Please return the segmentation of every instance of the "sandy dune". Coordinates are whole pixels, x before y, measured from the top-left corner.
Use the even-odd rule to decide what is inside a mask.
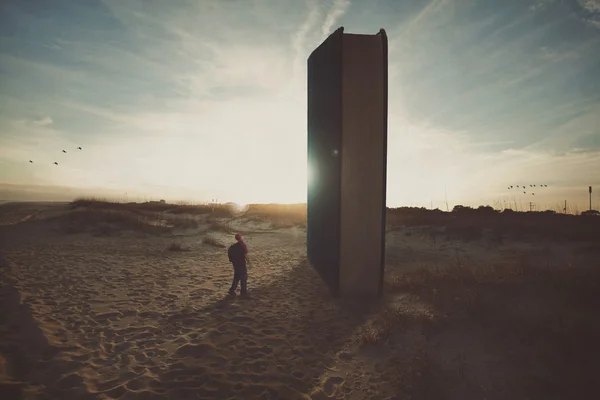
[[[478,398],[500,399],[523,395],[543,399],[545,380],[552,380],[552,373],[534,357],[528,367],[513,354],[531,352],[531,346],[495,336],[470,323],[449,324],[445,309],[425,300],[427,295],[397,291],[386,296],[386,305],[402,312],[402,322],[382,344],[357,348],[356,337],[367,338],[377,316],[377,306],[334,300],[315,272],[306,264],[305,231],[299,227],[271,231],[263,224],[233,221],[230,227],[247,232],[252,264],[249,270],[249,298],[226,296],[232,273],[224,248],[201,243],[205,227],[151,235],[124,233],[118,235],[64,234],[48,218],[67,212],[64,205],[33,205],[5,207],[0,214],[0,274],[2,310],[0,317],[0,394],[3,399],[323,399]],[[432,269],[458,264],[482,264],[496,266],[536,258],[553,266],[589,262],[562,248],[518,243],[498,245],[438,241],[420,229],[405,229],[388,233],[388,276],[393,277],[396,270],[416,270],[426,265]],[[524,313],[526,319],[545,310],[534,300],[523,301],[529,292],[511,292],[515,313]],[[231,235],[221,232],[207,233],[223,243],[231,243]],[[167,251],[172,240],[180,240],[185,251]],[[533,379],[535,390],[518,380]],[[598,261],[598,254],[591,254],[593,262]]]
[[[231,277],[231,269],[223,249],[201,244],[197,237],[184,237],[185,252],[170,252],[166,250],[171,237],[91,237],[87,235],[58,235],[43,223],[12,226],[3,230],[3,304],[9,304],[3,323],[4,335],[12,339],[2,350],[16,357],[23,370],[14,373],[22,380],[13,382],[12,391],[28,398],[134,398],[301,398],[319,386],[332,365],[335,352],[359,321],[350,314],[340,319],[340,310],[318,278],[305,262],[305,237],[296,230],[251,234],[247,240],[252,252],[249,283],[250,298],[225,296]],[[339,318],[330,323],[332,314]]]

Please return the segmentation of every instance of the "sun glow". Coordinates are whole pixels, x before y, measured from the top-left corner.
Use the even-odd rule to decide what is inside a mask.
[[[247,212],[249,208],[249,204],[238,203],[234,203],[230,205],[229,210],[232,215],[233,216],[237,217],[243,215]]]

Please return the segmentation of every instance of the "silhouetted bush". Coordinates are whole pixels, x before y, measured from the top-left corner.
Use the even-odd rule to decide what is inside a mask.
[[[600,212],[597,210],[587,210],[583,212],[580,214],[583,216],[600,216]]]

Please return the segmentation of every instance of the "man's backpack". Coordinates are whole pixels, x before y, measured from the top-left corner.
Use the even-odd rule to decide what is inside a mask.
[[[228,251],[228,255],[229,261],[235,264],[239,263],[241,264],[245,264],[246,256],[246,251],[245,244],[241,242],[237,242],[229,247]]]
[[[228,258],[230,262],[234,262],[236,259],[236,252],[238,243],[235,243],[228,248]]]

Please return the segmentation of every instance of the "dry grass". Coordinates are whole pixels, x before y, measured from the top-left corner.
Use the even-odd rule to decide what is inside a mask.
[[[299,218],[295,218],[292,216],[287,216],[285,217],[279,216],[274,218],[268,219],[273,229],[284,229],[296,227],[301,228],[306,228],[306,219]]]
[[[600,288],[600,269],[588,266],[556,268],[548,268],[522,260],[508,267],[470,267],[459,264],[443,269],[422,268],[408,272],[399,272],[386,278],[386,292],[388,296],[405,295],[409,309],[386,306],[354,340],[360,346],[393,342],[409,327],[417,326],[424,338],[426,357],[422,357],[413,370],[425,369],[430,376],[428,389],[417,384],[412,392],[408,393],[406,364],[399,365],[396,373],[400,392],[423,398],[437,398],[429,396],[426,390],[443,387],[445,392],[462,390],[466,393],[478,393],[481,389],[473,385],[479,372],[473,367],[479,358],[492,356],[503,360],[512,386],[506,386],[507,392],[525,394],[530,398],[543,398],[560,393],[565,395],[577,387],[576,392],[583,393],[595,385],[598,362],[593,354],[600,354],[600,326],[596,318]],[[460,373],[451,377],[446,376],[449,366],[443,366],[443,353],[457,353],[454,369]],[[468,347],[460,351],[461,341],[484,344],[487,353],[481,354]],[[446,343],[457,334],[461,340],[444,348],[435,343]],[[490,370],[486,373],[507,374],[503,372]],[[539,367],[522,368],[528,365],[543,365]],[[404,347],[409,346],[404,338]]]
[[[168,251],[176,252],[189,251],[189,249],[183,247],[183,243],[182,239],[177,239],[179,240],[174,240],[167,248]]]
[[[70,233],[91,232],[95,235],[102,236],[112,235],[124,230],[142,231],[146,233],[160,233],[167,232],[172,229],[191,229],[199,227],[198,215],[206,214],[209,231],[226,233],[230,234],[235,233],[230,222],[233,218],[241,216],[229,205],[223,204],[204,204],[194,205],[183,203],[173,204],[157,202],[133,203],[126,203],[99,198],[79,198],[71,202],[69,216],[62,218],[66,221],[63,231]],[[296,227],[304,228],[306,224],[306,205],[284,205],[270,204],[268,205],[249,205],[243,215],[246,219],[251,220],[271,223],[273,229]]]
[[[184,215],[182,219],[181,217],[174,218],[164,214],[162,216],[167,223],[175,228],[191,229],[198,228],[199,224],[197,220],[194,219],[192,215]]]
[[[193,215],[213,213],[227,215],[227,207],[223,205],[210,205],[202,204],[194,205],[181,202],[177,204],[164,203],[152,201],[141,203],[130,202],[126,203],[102,198],[90,197],[80,197],[70,203],[70,209],[84,208],[103,209],[113,209],[126,210],[134,212],[155,212],[177,214],[189,214]]]
[[[137,214],[182,228],[193,228],[198,226],[197,221],[192,217],[198,215],[208,215],[208,222],[210,226],[210,230],[223,232],[232,233],[230,225],[223,220],[243,216],[250,220],[271,223],[273,229],[296,227],[306,228],[306,204],[283,205],[279,204],[252,204],[247,207],[246,212],[240,213],[228,204],[201,204],[193,205],[182,202],[175,204],[156,202],[134,203],[126,203],[100,198],[91,198],[78,198],[70,203],[70,209],[75,210],[102,210],[125,211]],[[186,215],[182,218],[174,218],[179,215]]]
[[[151,234],[160,234],[169,230],[152,220],[142,215],[123,210],[99,209],[82,209],[80,210],[73,210],[63,215],[53,218],[53,220],[59,223],[59,229],[63,232],[68,234],[83,233],[90,233],[96,236],[108,236],[126,230]]]
[[[382,342],[384,338],[388,336],[390,332],[384,332],[382,328],[378,326],[372,324],[368,324],[362,327],[361,327],[359,331],[351,338],[352,344],[359,348],[363,347],[370,344],[376,344]]]
[[[227,246],[226,245],[222,243],[215,238],[211,236],[204,236],[202,240],[202,243],[205,244],[219,248],[224,248]]]
[[[210,218],[206,221],[210,224],[208,230],[215,232],[232,233],[233,233],[233,230],[230,223],[214,218]]]
[[[181,251],[182,249],[182,244],[179,242],[172,242],[168,247],[167,249],[170,251]]]
[[[416,322],[420,323],[433,318],[433,312],[429,306],[421,303],[417,297],[413,296],[407,296],[397,301],[389,301],[376,310],[372,319],[362,326],[354,335],[351,339],[350,345],[358,348],[362,348],[368,345],[379,344],[388,340],[397,334],[403,331],[407,327]]]

